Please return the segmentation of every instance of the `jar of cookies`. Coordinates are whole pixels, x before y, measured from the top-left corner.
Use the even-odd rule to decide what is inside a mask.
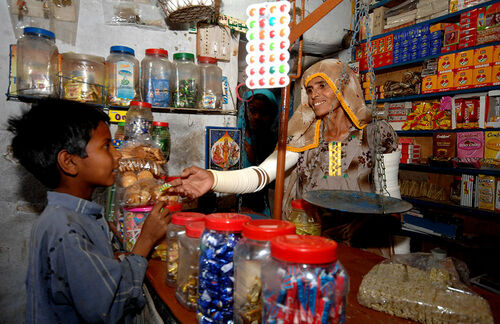
[[[175,287],[177,283],[177,279],[179,258],[179,238],[184,236],[186,231],[186,225],[195,221],[203,221],[205,217],[204,214],[192,212],[179,212],[172,215],[171,221],[167,227],[166,239],[167,253],[167,265],[166,282],[168,286]]]

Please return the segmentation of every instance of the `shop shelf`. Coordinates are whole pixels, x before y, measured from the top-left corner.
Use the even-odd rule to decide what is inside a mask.
[[[396,131],[396,132],[399,136],[410,137],[428,137],[433,136],[434,133],[453,133],[462,132],[485,131],[500,131],[500,128],[488,128],[484,129],[480,128],[475,128],[477,129],[447,129],[425,130],[406,130],[408,131],[400,130]]]
[[[487,175],[500,176],[500,170],[492,169],[486,169],[464,168],[453,168],[441,167],[433,166],[425,164],[410,164],[400,163],[399,168],[401,170],[424,172],[435,173],[456,175],[467,174],[475,175],[482,174]]]
[[[473,93],[485,92],[495,90],[500,90],[500,86],[496,86],[491,86],[467,89],[438,92],[423,94],[413,95],[409,96],[395,97],[382,99],[378,99],[376,103],[394,102],[398,102],[429,99],[435,98],[439,98],[445,96],[453,96],[458,94]],[[372,101],[364,101],[368,104]]]
[[[237,110],[222,110],[210,109],[188,108],[162,107],[153,107],[150,109],[154,112],[176,113],[187,114],[200,114],[223,115],[237,115]],[[118,106],[107,106],[108,109],[113,110],[128,110],[128,107]]]

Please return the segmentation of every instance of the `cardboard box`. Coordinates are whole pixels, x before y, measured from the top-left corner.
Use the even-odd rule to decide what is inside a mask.
[[[461,183],[461,198],[460,205],[463,206],[469,207],[473,207],[474,187],[474,180],[475,176],[471,175],[462,174]]]
[[[466,51],[460,52],[455,54],[454,70],[455,69],[466,69],[473,66],[474,58],[474,50],[468,50]]]
[[[445,46],[441,48],[441,53],[444,53],[457,50],[458,49],[458,45],[453,45],[449,46]]]
[[[459,25],[455,24],[447,24],[444,29],[444,40],[443,45],[446,46],[450,46],[456,44],[458,44],[459,40],[459,33],[460,29]]]
[[[474,10],[467,11],[459,15],[461,20],[467,18],[476,18],[478,15],[477,9],[472,9]]]
[[[454,85],[455,89],[464,89],[471,88],[474,86],[473,81],[473,69],[469,69],[457,71],[455,73],[454,81]]]
[[[430,93],[435,92],[438,88],[437,79],[437,75],[432,75],[422,78],[422,93]]]
[[[472,28],[465,29],[461,29],[459,35],[460,36],[460,40],[459,41],[461,42],[463,37],[472,35],[477,36],[477,31],[476,27],[472,27]]]
[[[494,176],[484,175],[480,174],[477,178],[478,202],[478,208],[482,209],[493,210],[495,209],[495,199],[496,183]]]
[[[458,46],[459,49],[464,48],[459,45],[461,44],[471,44],[471,46],[475,46],[477,42],[477,34],[472,34],[474,35],[469,35],[462,37]]]
[[[490,66],[485,66],[487,67],[475,68],[473,71],[473,82],[474,86],[478,87],[482,87],[491,85],[492,79],[492,67]]]
[[[492,74],[491,76],[492,80],[492,85],[500,85],[500,65],[496,65],[492,67]]]
[[[484,135],[485,137],[485,141],[484,158],[487,158],[500,159],[500,131],[486,131]]]
[[[436,23],[438,24],[434,24],[429,27],[429,32],[432,33],[439,31],[444,30],[446,24],[444,23]]]
[[[481,131],[473,132],[457,132],[457,157],[462,158],[483,158],[484,154],[484,133]]]
[[[496,64],[500,65],[500,45],[496,45],[494,48],[493,54],[493,58],[492,60],[494,64]]]
[[[385,42],[386,44],[386,52],[392,52],[393,50],[394,39],[394,35],[392,34],[389,35],[384,38],[386,38]]]
[[[469,48],[476,45],[476,40],[474,40],[471,42],[459,43],[458,48],[459,49],[464,49]]]
[[[449,91],[453,89],[454,87],[454,73],[452,72],[444,72],[438,74],[437,82],[438,86],[438,91]]]
[[[456,133],[433,133],[433,157],[450,158],[454,158],[456,155]]]
[[[448,55],[443,55],[439,57],[438,64],[438,72],[450,71],[454,69],[455,65],[455,54],[446,54]]]
[[[478,65],[483,66],[489,64],[493,62],[493,55],[494,47],[492,46],[488,46],[486,47],[485,47],[474,50],[474,65]]]

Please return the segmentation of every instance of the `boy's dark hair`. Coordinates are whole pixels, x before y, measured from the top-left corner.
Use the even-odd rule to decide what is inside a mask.
[[[60,172],[58,168],[57,157],[61,150],[66,150],[71,154],[75,154],[81,157],[86,157],[86,146],[92,136],[92,131],[96,129],[101,121],[109,124],[109,118],[100,108],[77,102],[58,99],[44,99],[32,105],[32,108],[18,117],[8,119],[8,130],[14,134],[12,141],[13,156],[44,185],[51,189],[58,187],[60,183]]]

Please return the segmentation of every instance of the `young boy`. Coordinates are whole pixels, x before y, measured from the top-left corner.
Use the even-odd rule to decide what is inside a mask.
[[[58,100],[47,100],[33,105],[32,109],[21,116],[9,119],[9,130],[15,135],[12,141],[13,154],[26,169],[51,190],[47,193],[48,204],[34,225],[31,234],[29,265],[26,283],[27,287],[26,323],[113,323],[130,318],[142,308],[145,302],[141,288],[148,262],[146,258],[152,248],[164,235],[169,218],[168,209],[162,210],[163,204],[156,205],[144,223],[141,234],[131,253],[121,262],[114,258],[109,229],[103,215],[104,208],[90,200],[95,187],[113,185],[120,153],[113,148],[108,123],[110,118],[99,109],[81,103]]]

